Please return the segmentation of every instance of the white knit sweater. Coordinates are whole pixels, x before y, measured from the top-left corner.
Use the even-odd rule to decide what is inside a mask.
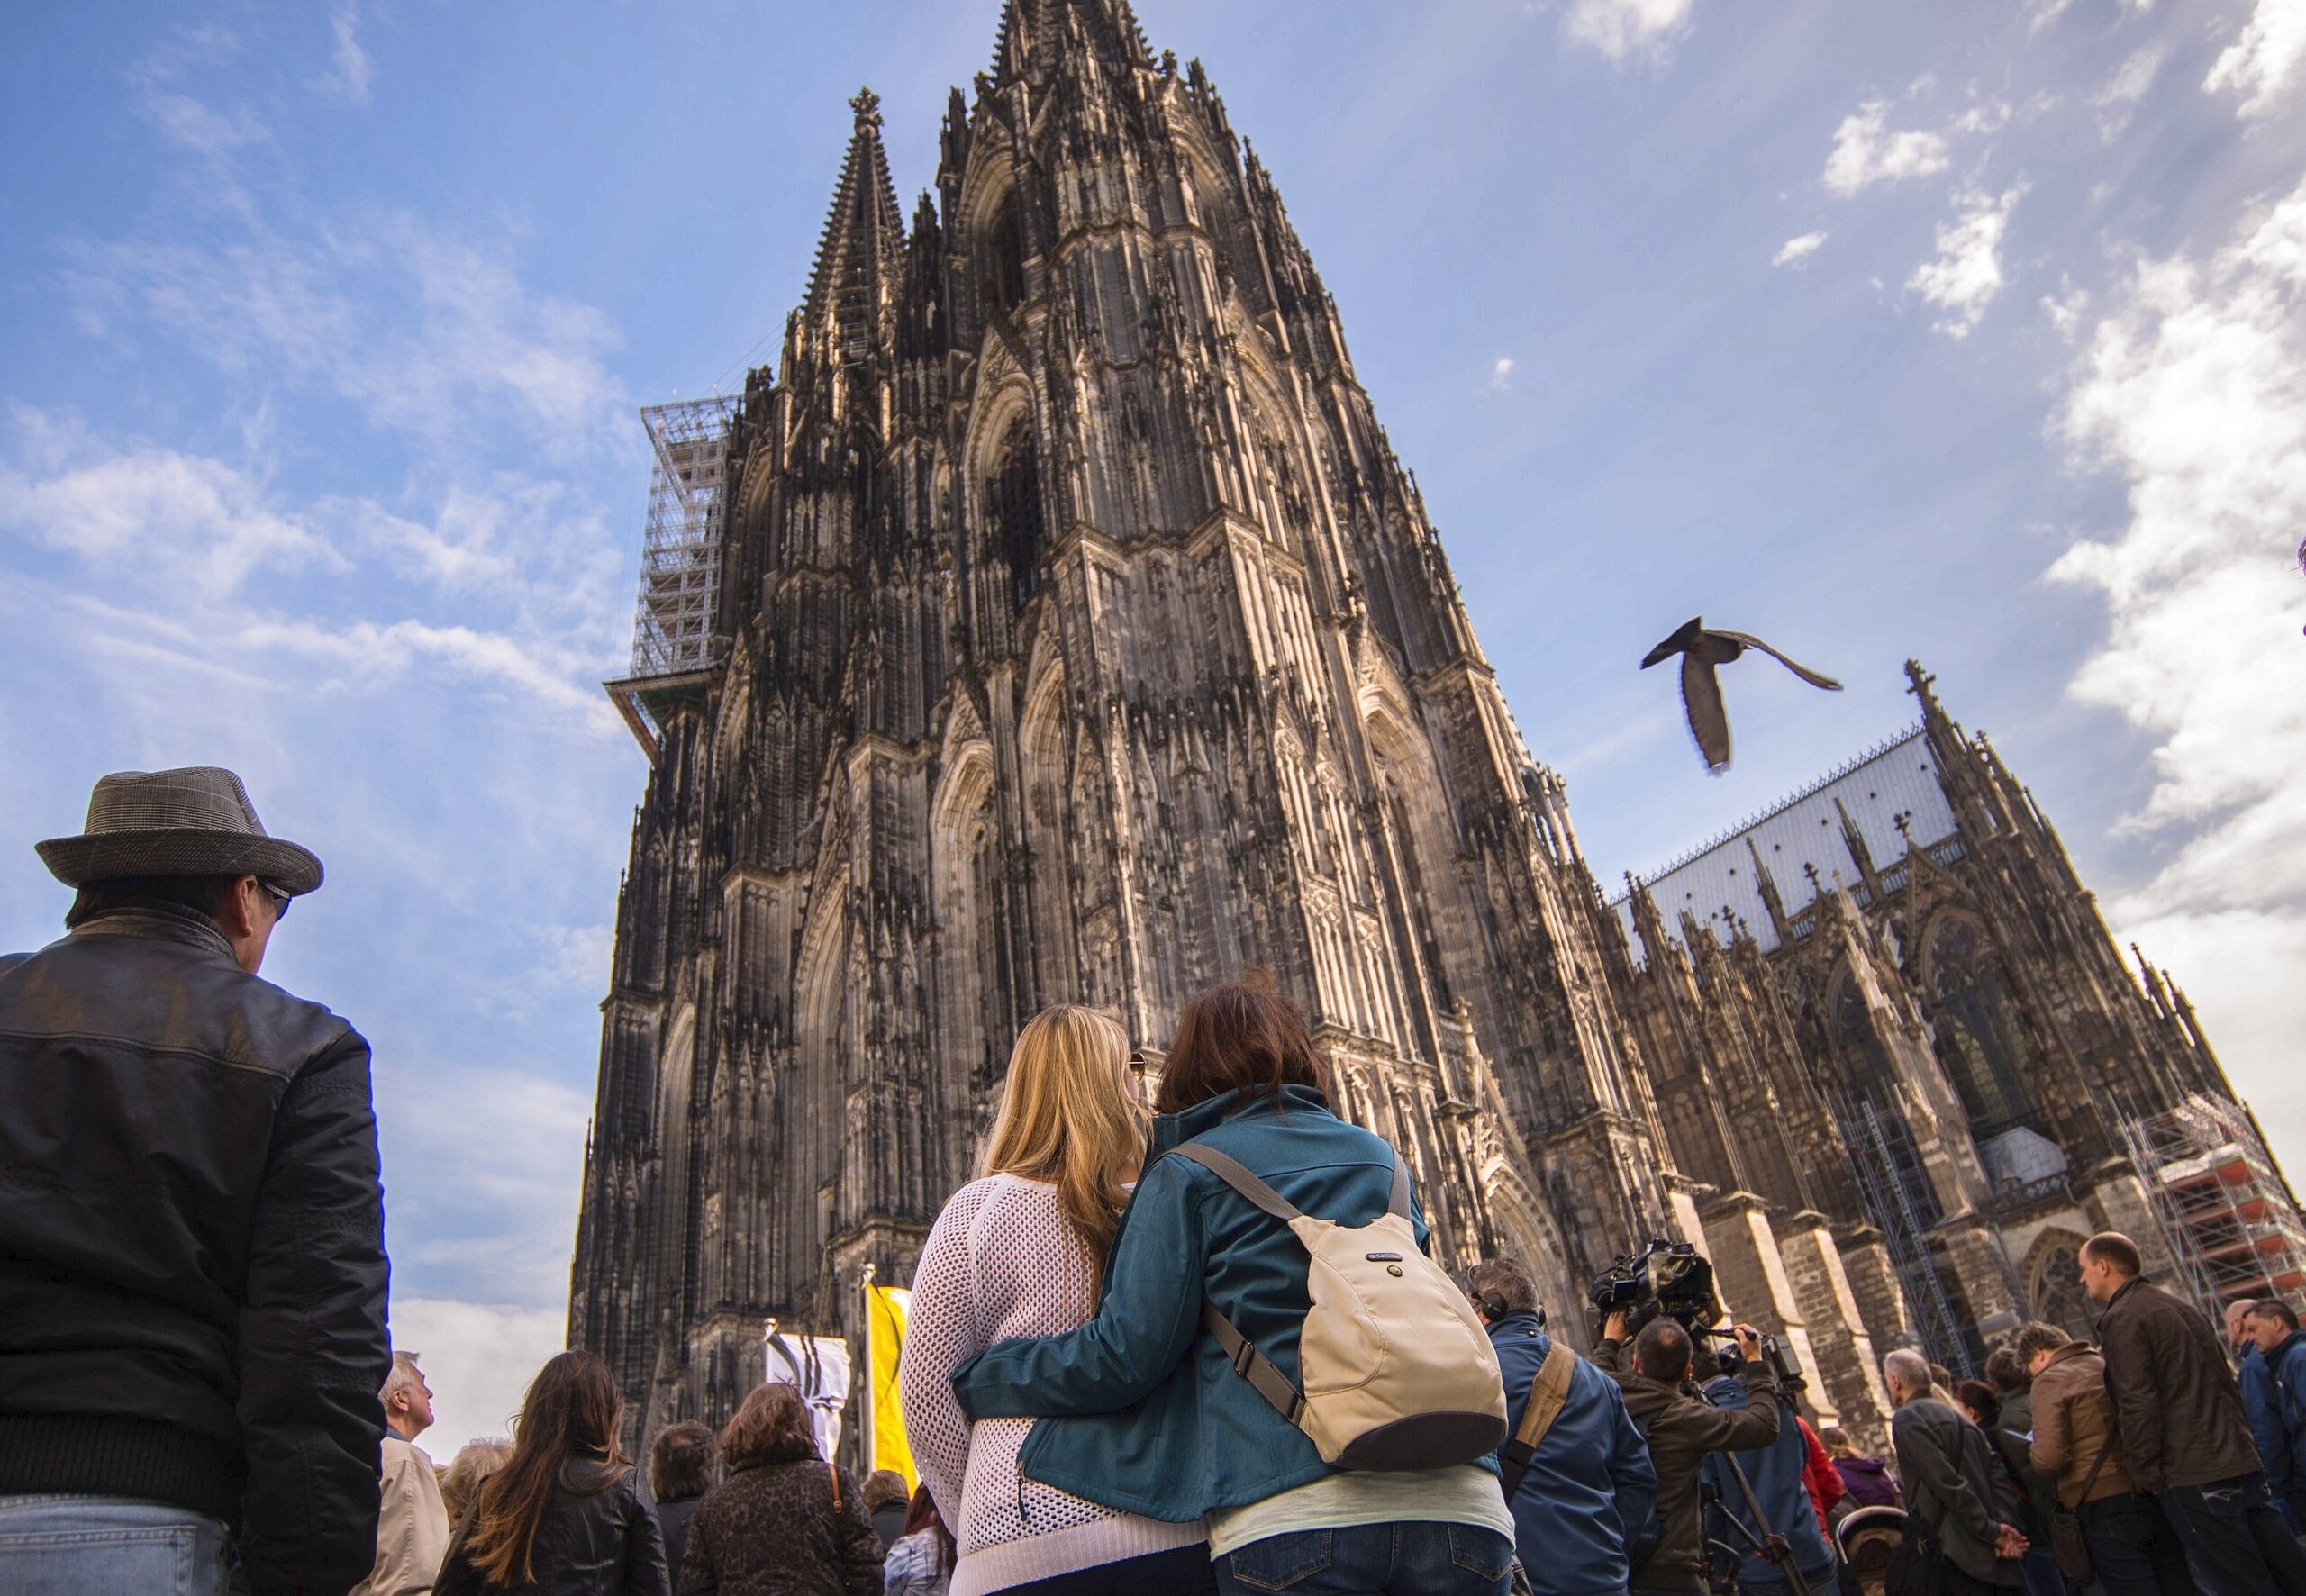
[[[1085,1323],[1093,1310],[1090,1258],[1060,1214],[1055,1186],[1003,1174],[974,1182],[953,1195],[933,1227],[916,1268],[900,1375],[901,1398],[912,1455],[958,1545],[950,1596],[980,1596],[1017,1584],[1205,1540],[1203,1523],[1168,1524],[1112,1510],[1025,1478],[1016,1460],[1033,1420],[1009,1417],[970,1421],[951,1395],[950,1375],[960,1365],[999,1340],[1063,1333]]]

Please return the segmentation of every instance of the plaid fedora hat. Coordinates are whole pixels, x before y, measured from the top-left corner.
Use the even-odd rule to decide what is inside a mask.
[[[38,842],[35,850],[55,876],[69,887],[123,877],[186,875],[253,875],[291,896],[312,893],[323,882],[322,866],[315,855],[296,844],[267,836],[237,774],[220,767],[187,767],[153,773],[123,772],[102,776],[93,789],[83,834]]]

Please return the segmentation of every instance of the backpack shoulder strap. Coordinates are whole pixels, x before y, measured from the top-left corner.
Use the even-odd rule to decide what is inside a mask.
[[[1202,1144],[1187,1142],[1170,1149],[1171,1153],[1203,1165],[1257,1207],[1285,1223],[1302,1216],[1302,1211],[1281,1197],[1271,1186],[1226,1154]]]
[[[1501,1483],[1505,1500],[1510,1503],[1530,1466],[1537,1450],[1566,1403],[1576,1359],[1564,1341],[1555,1339],[1532,1381],[1524,1412],[1514,1435],[1502,1449]]]
[[[1388,1211],[1404,1220],[1412,1220],[1410,1200],[1410,1188],[1408,1174],[1405,1164],[1397,1149],[1391,1149],[1393,1160],[1393,1174]]]

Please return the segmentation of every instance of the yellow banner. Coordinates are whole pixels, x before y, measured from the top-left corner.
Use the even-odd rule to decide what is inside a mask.
[[[870,1284],[867,1286],[868,1319],[868,1378],[871,1383],[872,1434],[868,1438],[868,1467],[896,1470],[911,1486],[917,1485],[917,1475],[906,1436],[898,1386],[898,1372],[910,1305],[910,1289]]]

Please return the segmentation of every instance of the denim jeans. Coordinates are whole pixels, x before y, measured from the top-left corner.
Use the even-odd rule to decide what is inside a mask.
[[[2156,1496],[2183,1544],[2201,1596],[2306,1596],[2306,1557],[2271,1495],[2263,1473],[2202,1485],[2166,1487]]]
[[[32,1494],[0,1496],[0,1591],[38,1591],[48,1596],[223,1596],[227,1580],[227,1534],[222,1523],[185,1510],[141,1501],[86,1495]]]
[[[1256,1596],[1276,1591],[1296,1596],[1506,1596],[1513,1545],[1503,1534],[1478,1526],[1431,1521],[1400,1521],[1289,1533],[1249,1543],[1215,1560],[1219,1589],[1226,1596]]]
[[[2183,1547],[2172,1524],[2153,1498],[2127,1492],[2086,1503],[2076,1513],[2097,1584],[2105,1596],[2195,1596]]]

